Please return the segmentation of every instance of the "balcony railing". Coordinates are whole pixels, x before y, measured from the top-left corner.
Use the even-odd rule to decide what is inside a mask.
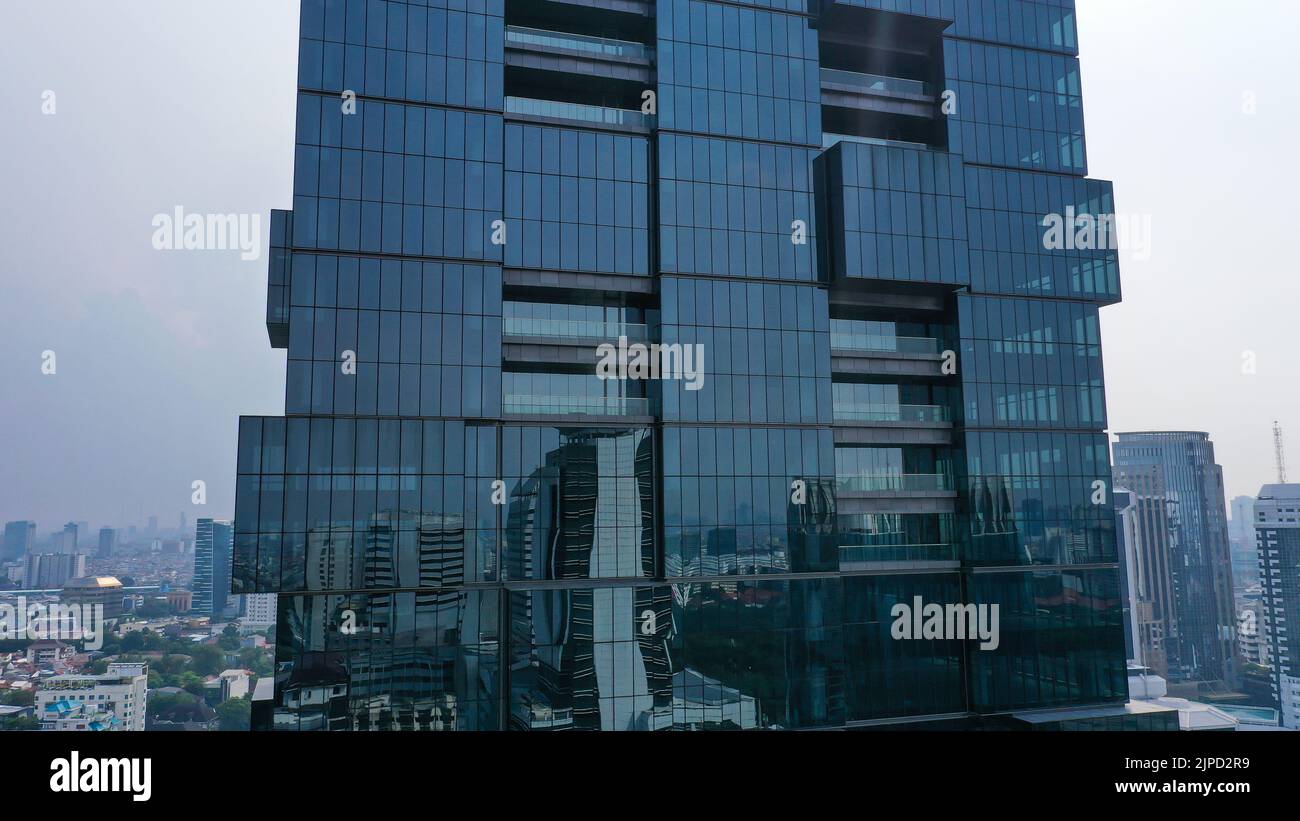
[[[505,101],[505,112],[510,113],[611,125],[651,128],[653,124],[653,117],[634,110],[531,98],[506,96]]]
[[[933,338],[911,337],[902,337],[882,335],[832,332],[831,337],[832,349],[874,352],[939,355],[939,341]]]
[[[822,82],[860,88],[865,91],[913,95],[918,96],[932,96],[930,85],[924,81],[826,68],[822,68],[820,74]]]
[[[882,474],[880,475],[853,475],[836,477],[837,491],[845,493],[861,493],[891,491],[908,491],[925,492],[948,491],[952,489],[952,484],[947,474]]]
[[[646,398],[629,397],[529,395],[506,395],[503,402],[505,414],[548,415],[567,415],[574,414],[604,416],[651,416],[650,400]]]
[[[653,50],[642,44],[635,42],[517,26],[510,26],[505,29],[505,43],[526,46],[538,46],[550,49],[556,48],[584,52],[597,55],[649,61],[653,54]]]
[[[613,341],[624,335],[631,341],[649,341],[648,325],[639,324],[596,321],[528,318],[506,316],[504,320],[504,333],[505,337],[520,336],[553,339],[572,339],[598,341]]]
[[[935,405],[879,405],[863,404],[861,405],[834,405],[833,410],[833,418],[838,421],[863,422],[948,422],[948,415],[946,407]]]

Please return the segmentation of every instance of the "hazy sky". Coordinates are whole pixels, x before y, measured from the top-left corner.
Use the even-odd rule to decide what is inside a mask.
[[[0,187],[0,519],[35,518],[43,534],[71,519],[109,525],[159,515],[161,522],[232,514],[237,416],[283,412],[284,352],[270,349],[264,328],[266,260],[242,261],[237,251],[155,251],[152,218],[160,212],[263,213],[263,246],[269,209],[291,207],[297,0],[46,0],[0,8]],[[1300,371],[1296,364],[1300,294],[1289,191],[1300,191],[1295,157],[1300,96],[1293,77],[1300,8],[1294,0],[1245,0],[1230,7],[1210,0],[1079,0],[1080,38],[1091,175],[1114,180],[1119,212],[1151,216],[1151,258],[1123,260],[1124,303],[1102,311],[1111,430],[1193,429],[1211,432],[1231,495],[1252,494],[1273,477],[1271,423],[1279,418],[1292,434],[1295,478],[1300,479]],[[190,504],[194,480],[207,482],[207,506]],[[56,374],[40,372],[45,350],[56,352]],[[54,91],[55,114],[41,113],[45,91]],[[1255,354],[1256,374],[1242,373],[1245,351]],[[1243,113],[1246,92],[1254,94],[1255,114]]]

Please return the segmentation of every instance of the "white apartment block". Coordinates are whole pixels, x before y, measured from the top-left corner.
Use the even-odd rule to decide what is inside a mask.
[[[258,594],[249,594],[245,596],[246,615],[241,619],[241,625],[245,630],[262,631],[276,624],[277,611],[277,593],[260,593]]]
[[[77,729],[75,722],[65,721],[66,717],[78,714],[89,716],[107,713],[117,720],[111,723],[111,729],[141,731],[145,730],[145,711],[147,695],[148,665],[144,663],[109,664],[107,673],[100,675],[71,674],[55,676],[44,680],[36,693],[37,717],[43,721],[43,729]]]

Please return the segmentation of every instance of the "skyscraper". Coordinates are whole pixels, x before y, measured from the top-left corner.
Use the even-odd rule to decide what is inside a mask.
[[[1169,678],[1173,681],[1234,683],[1236,647],[1231,565],[1229,553],[1222,469],[1215,461],[1213,444],[1205,432],[1140,432],[1119,434],[1113,448],[1116,474],[1155,474],[1167,499],[1171,575],[1178,633],[1171,637]]]
[[[1171,663],[1178,669],[1178,620],[1171,563],[1173,556],[1170,527],[1172,502],[1165,492],[1162,469],[1157,466],[1127,468],[1117,467],[1113,469],[1117,533],[1125,583],[1127,646],[1129,657],[1163,677],[1168,676]]]
[[[25,586],[31,589],[49,590],[61,587],[71,579],[86,576],[86,558],[85,554],[67,553],[55,553],[37,554],[33,553],[27,555],[26,564]]]
[[[303,2],[293,211],[273,211],[267,322],[271,345],[289,350],[285,416],[240,419],[234,592],[278,592],[276,728],[806,728],[952,720],[971,726],[1017,724],[1016,711],[1053,707],[1050,726],[1160,726],[1164,714],[1129,715],[1098,325],[1098,307],[1119,301],[1117,253],[1109,243],[1073,242],[1075,225],[1106,225],[1113,208],[1110,183],[1087,179],[1073,4],[1070,0],[784,2],[782,10],[717,0],[484,2]],[[895,636],[899,606],[927,605],[1000,613],[1000,641]],[[1051,233],[1068,215],[1072,241],[1058,244]]]
[[[1261,603],[1264,653],[1272,667],[1273,693],[1283,727],[1300,730],[1300,666],[1290,655],[1288,636],[1296,634],[1296,614],[1300,605],[1300,576],[1295,571],[1300,565],[1300,484],[1274,484],[1263,486],[1254,505],[1259,574],[1263,590]]]
[[[116,530],[105,527],[100,529],[99,534],[97,557],[103,558],[111,556],[116,546],[117,536]]]
[[[55,534],[53,553],[74,554],[79,552],[79,546],[83,529],[77,522],[67,522],[60,533]]]
[[[1243,591],[1259,582],[1254,524],[1254,498],[1247,496],[1238,496],[1231,499],[1228,526],[1234,591]]]
[[[233,541],[233,529],[231,523],[200,517],[196,522],[196,534],[194,555],[193,600],[191,611],[197,615],[207,615],[214,621],[222,619],[229,596],[231,557]]]
[[[36,523],[31,521],[12,521],[5,524],[3,547],[0,551],[0,562],[15,561],[22,559],[33,550],[35,541]]]

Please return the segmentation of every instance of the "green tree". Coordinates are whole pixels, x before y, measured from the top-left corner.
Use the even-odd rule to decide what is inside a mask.
[[[9,690],[0,695],[0,705],[9,706],[33,706],[36,700],[34,691],[28,690]]]
[[[164,642],[163,638],[148,628],[126,634],[121,641],[121,651],[125,653],[151,652],[164,650]]]
[[[195,703],[196,698],[188,693],[168,694],[150,694],[147,703],[147,714],[151,717],[156,717],[177,706],[187,706]]]
[[[270,654],[264,648],[245,648],[239,652],[239,659],[241,667],[252,671],[259,676],[268,676],[272,674],[273,668]]]
[[[188,656],[177,654],[169,654],[164,656],[155,663],[156,668],[162,673],[166,675],[170,675],[179,674],[189,667],[191,661]]]
[[[216,711],[219,721],[218,729],[229,731],[246,731],[250,729],[251,723],[251,698],[247,696],[229,699],[217,707]]]
[[[219,647],[211,645],[198,645],[192,652],[192,659],[191,668],[201,676],[214,675],[220,672],[224,666],[224,654]]]
[[[204,687],[204,678],[191,671],[187,670],[179,675],[177,682],[177,686],[179,686],[187,692],[197,697],[202,698],[205,692]]]
[[[227,651],[235,651],[239,649],[240,645],[240,638],[238,629],[232,624],[226,626],[221,636],[218,640],[218,645],[223,649]]]

